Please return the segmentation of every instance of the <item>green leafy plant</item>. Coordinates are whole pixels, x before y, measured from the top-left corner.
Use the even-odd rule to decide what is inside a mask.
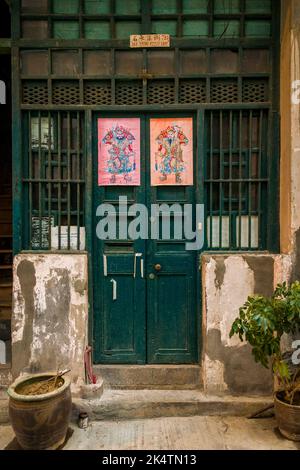
[[[241,341],[246,341],[252,346],[252,353],[256,362],[260,363],[267,368],[271,367],[273,372],[277,378],[281,391],[284,392],[284,400],[293,405],[296,396],[300,394],[300,367],[294,372],[284,356],[281,346],[281,341],[283,334],[297,334],[300,330],[300,282],[296,281],[290,287],[286,283],[277,286],[271,298],[256,295],[249,297],[247,301],[240,309],[239,316],[234,322],[231,329],[230,336],[238,335]]]

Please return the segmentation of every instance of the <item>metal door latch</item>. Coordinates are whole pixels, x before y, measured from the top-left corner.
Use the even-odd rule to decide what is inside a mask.
[[[103,255],[103,272],[105,277],[107,277],[107,257],[104,253]]]
[[[113,283],[112,296],[112,297],[114,301],[117,300],[117,282],[113,279],[112,279],[109,281]]]
[[[141,258],[141,266],[140,264],[141,272],[141,276],[143,279],[144,275],[144,269],[143,260],[142,258],[143,254],[141,253],[135,253],[134,258],[134,270],[133,277],[136,278],[137,263],[137,259],[138,257]]]

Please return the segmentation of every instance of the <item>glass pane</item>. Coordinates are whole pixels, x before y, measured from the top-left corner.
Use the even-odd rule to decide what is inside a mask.
[[[155,14],[176,14],[177,12],[177,0],[152,0],[152,13]]]
[[[79,11],[79,0],[53,0],[53,13],[60,14],[77,14]]]
[[[270,54],[269,50],[261,49],[244,49],[243,54],[242,64],[243,72],[250,73],[266,73],[270,72]]]
[[[246,0],[246,13],[270,13],[271,11],[271,0]]]
[[[48,22],[46,21],[24,20],[22,23],[22,38],[41,39],[46,39],[48,36]]]
[[[227,20],[218,20],[214,22],[214,36],[217,37],[238,37],[240,33],[240,23],[239,21],[231,20],[225,21]]]
[[[226,14],[239,13],[240,11],[239,2],[240,4],[239,0],[214,0],[214,13],[217,14]]]
[[[70,76],[75,75],[79,73],[79,57],[77,51],[53,51],[52,56],[52,73],[59,75],[66,75]]]
[[[183,36],[208,36],[209,32],[209,28],[208,23],[207,21],[195,20],[184,20],[183,23]]]
[[[148,51],[148,72],[154,74],[169,75],[174,73],[174,51]]]
[[[143,63],[143,56],[142,51],[116,51],[116,74],[121,75],[136,75],[142,73]]]
[[[88,75],[105,75],[109,76],[111,68],[111,58],[110,51],[84,51],[83,61],[84,65],[84,73]]]
[[[152,33],[157,34],[169,34],[172,36],[176,36],[177,34],[177,21],[165,21],[161,20],[163,21],[152,21]]]
[[[24,75],[48,75],[48,51],[21,51],[21,73]]]
[[[116,22],[116,38],[123,39],[127,39],[129,40],[130,35],[135,34],[141,34],[141,24],[140,22],[130,21],[119,21],[121,22]]]
[[[208,244],[210,248],[229,248],[229,216],[218,217],[220,216],[211,216],[213,217],[208,217],[207,222],[207,234]],[[221,247],[220,244],[220,237],[221,239]],[[211,225],[212,227],[212,234],[211,231]],[[222,229],[220,228],[222,223]],[[222,233],[219,232],[222,230]]]
[[[206,58],[206,50],[187,50],[185,51],[180,51],[180,72],[183,74],[191,74],[204,73],[207,71]]]
[[[85,38],[90,39],[108,39],[111,37],[110,34],[110,23],[107,21],[86,21],[84,24],[84,34]]]
[[[37,0],[22,0],[22,12],[25,13],[38,13],[36,14],[42,13],[47,13],[48,4],[48,0],[39,0],[37,3]]]
[[[48,117],[41,117],[41,120],[37,117],[31,117],[31,146],[33,150],[39,148],[39,144],[40,142],[40,147],[44,149],[48,149],[50,144],[51,150],[54,150],[54,125],[53,118],[51,118],[50,123],[51,132],[49,132],[49,121]]]
[[[109,14],[110,12],[110,0],[85,0],[84,5],[84,10],[86,14]]]
[[[271,23],[268,21],[262,21],[256,20],[258,21],[246,21],[245,24],[245,36],[250,37],[270,37],[271,35]]]
[[[55,38],[66,39],[75,39],[79,38],[79,23],[75,21],[54,21],[53,26],[53,35]]]
[[[211,50],[211,73],[237,73],[239,65],[239,58],[238,51],[223,49],[216,50]]]
[[[182,7],[183,13],[188,14],[205,14],[207,13],[208,5],[208,0],[183,0],[183,4]]]
[[[121,0],[115,0],[115,11],[117,15],[131,15],[140,14],[140,0],[125,0],[127,1]]]
[[[237,217],[236,224],[236,231],[237,243],[240,248],[259,248],[259,218],[256,216],[251,216],[250,218],[247,216]],[[249,218],[251,226],[250,232],[251,240],[251,245],[249,238]]]

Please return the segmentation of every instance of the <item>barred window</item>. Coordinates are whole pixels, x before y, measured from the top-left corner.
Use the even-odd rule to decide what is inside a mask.
[[[213,250],[251,250],[266,249],[266,233],[268,182],[268,110],[233,110],[227,111],[222,110],[218,111],[206,111],[206,159],[205,178],[207,222],[207,248]]]
[[[25,232],[26,247],[33,250],[85,250],[84,205],[85,175],[85,160],[83,126],[83,115],[79,112],[41,112],[29,111],[25,113],[23,121],[24,125],[23,133],[25,141],[24,168],[25,211]]]

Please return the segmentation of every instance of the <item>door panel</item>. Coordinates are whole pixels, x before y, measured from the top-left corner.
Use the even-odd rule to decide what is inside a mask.
[[[179,214],[184,214],[184,204],[195,204],[195,186],[161,186],[153,187],[149,186],[148,207],[152,204],[166,204],[170,206],[177,204],[167,220],[163,210],[158,216],[159,232],[160,238],[162,238],[162,222],[170,219],[170,240],[150,240],[147,245],[148,297],[147,314],[148,362],[153,363],[192,363],[197,361],[197,313],[196,306],[197,284],[197,252],[191,251],[186,251],[183,228],[180,232],[182,239],[176,239],[179,235],[174,232],[174,224]],[[194,125],[194,139],[193,146],[195,159],[195,122]],[[150,144],[148,140],[146,153],[150,155]],[[155,269],[157,265],[161,266],[159,272]],[[194,174],[194,184],[197,179]],[[150,127],[149,120],[146,125]],[[194,162],[194,173],[196,167]],[[151,132],[147,132],[148,137]]]
[[[148,282],[148,323],[147,327],[148,341],[148,359],[150,363],[191,363],[195,361],[195,341],[196,327],[195,323],[196,317],[194,297],[195,293],[195,278],[193,275],[193,257],[183,253],[171,252],[160,255],[156,255],[152,258],[152,262],[161,266],[161,271],[156,272],[153,266],[149,265],[149,272],[156,277]]]
[[[134,258],[133,254],[123,254],[119,253],[114,255],[106,253],[107,265],[107,276],[104,276],[103,282],[101,315],[102,317],[102,328],[103,348],[101,352],[101,358],[109,363],[114,361],[129,363],[144,362],[144,327],[143,322],[144,318],[144,295],[145,297],[143,282],[141,278],[137,279],[133,277]]]
[[[100,219],[96,215],[96,210],[99,204],[109,204],[114,207],[118,218],[120,196],[127,197],[128,204],[144,203],[144,194],[143,189],[145,185],[144,178],[145,172],[142,164],[141,169],[141,186],[98,186],[98,153],[97,138],[98,132],[97,119],[108,116],[96,114],[94,118],[93,129],[94,140],[93,145],[94,155],[93,162],[93,183],[94,247],[93,257],[94,271],[93,285],[94,289],[94,348],[95,352],[94,359],[95,363],[122,364],[141,364],[146,362],[145,338],[146,326],[146,286],[145,279],[141,277],[138,262],[136,266],[136,274],[134,278],[135,253],[145,253],[145,240],[132,241],[128,239],[100,240],[96,237],[96,226]],[[116,298],[113,297],[114,280],[116,284]]]

